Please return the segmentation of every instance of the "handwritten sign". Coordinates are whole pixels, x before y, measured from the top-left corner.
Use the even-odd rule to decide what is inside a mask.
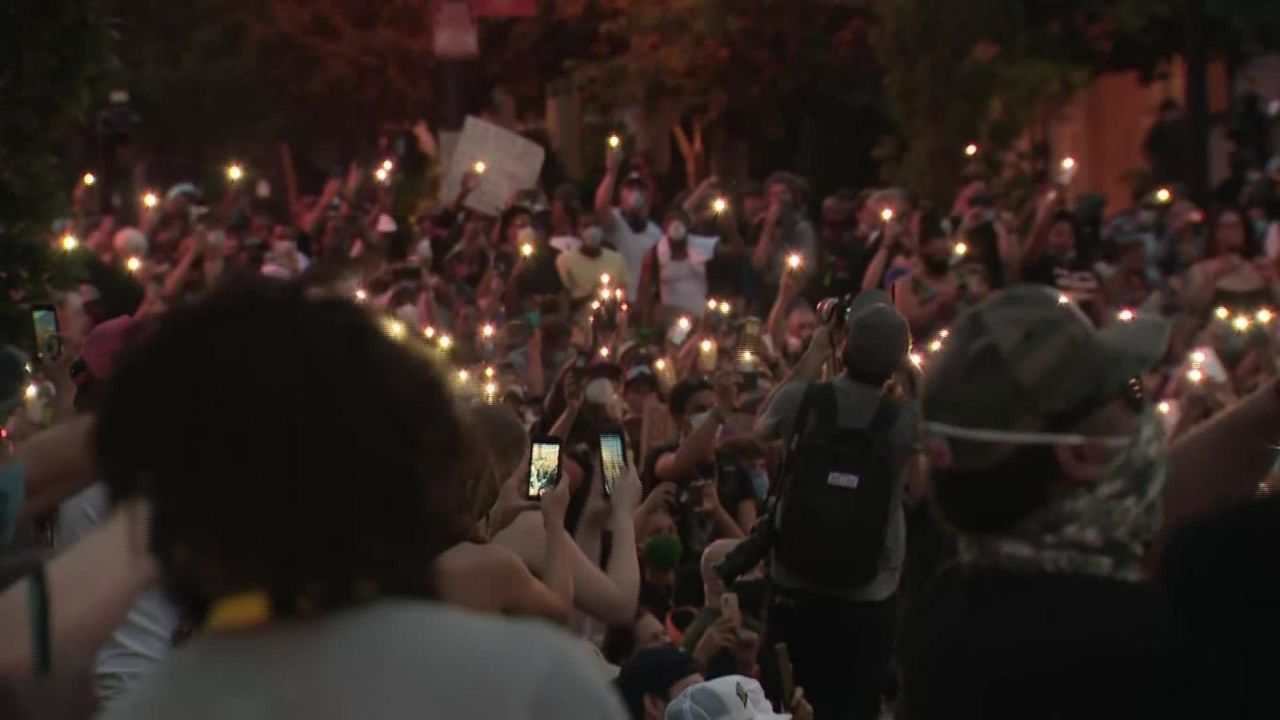
[[[539,145],[515,133],[475,117],[468,115],[456,145],[451,154],[442,189],[442,197],[447,203],[457,196],[463,175],[474,168],[477,162],[484,162],[485,169],[477,190],[470,194],[465,203],[468,208],[491,214],[499,214],[516,191],[536,187],[546,151]]]

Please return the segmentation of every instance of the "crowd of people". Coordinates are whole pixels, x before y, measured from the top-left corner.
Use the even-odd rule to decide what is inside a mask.
[[[1280,555],[1280,504],[1269,494],[1280,432],[1280,157],[1245,168],[1201,208],[1176,181],[1137,188],[1130,208],[1108,208],[1073,185],[1074,158],[1057,158],[1029,196],[973,166],[949,208],[929,205],[900,188],[846,189],[815,199],[804,177],[780,171],[757,183],[708,178],[695,188],[671,188],[615,139],[597,185],[525,188],[497,215],[474,210],[467,199],[487,181],[483,166],[465,173],[458,194],[397,209],[402,155],[352,167],[307,197],[286,161],[284,198],[273,198],[270,180],[233,164],[220,191],[184,183],[127,202],[97,198],[87,175],[53,244],[82,267],[79,285],[24,302],[53,304],[57,330],[0,353],[5,458],[0,469],[0,701],[4,717],[291,717],[768,718],[1257,717],[1269,714],[1280,591],[1266,564]],[[412,152],[439,166],[430,134],[419,127]]]

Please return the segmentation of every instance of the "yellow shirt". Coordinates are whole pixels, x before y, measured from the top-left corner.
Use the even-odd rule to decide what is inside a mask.
[[[629,287],[630,278],[626,264],[622,254],[607,248],[601,248],[601,254],[595,258],[591,258],[576,250],[561,253],[556,260],[556,267],[562,282],[573,299],[582,299],[595,293],[600,287],[602,274],[609,274],[611,287]]]

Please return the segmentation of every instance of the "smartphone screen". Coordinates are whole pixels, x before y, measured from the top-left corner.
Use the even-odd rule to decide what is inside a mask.
[[[32,307],[31,314],[35,337],[35,346],[37,355],[42,359],[56,358],[61,352],[61,341],[59,337],[59,328],[56,310],[52,305],[38,305]]]
[[[687,339],[692,329],[692,322],[678,322],[672,324],[668,334],[668,341],[674,346],[681,346]]]
[[[600,434],[601,461],[603,478],[603,489],[605,497],[611,497],[617,482],[625,470],[626,463],[625,440],[620,431],[611,431]]]
[[[735,627],[741,627],[741,614],[738,596],[732,592],[724,592],[721,597],[721,612],[723,617],[730,619]]]
[[[553,438],[544,438],[534,440],[531,445],[530,463],[526,491],[526,498],[533,500],[537,500],[555,487],[559,480],[561,467],[560,453],[561,447],[559,441]]]

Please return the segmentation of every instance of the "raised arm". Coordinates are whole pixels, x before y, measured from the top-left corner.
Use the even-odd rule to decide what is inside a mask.
[[[601,230],[607,233],[612,231],[616,225],[616,220],[612,206],[612,200],[621,163],[621,149],[611,149],[606,152],[606,170],[595,193],[594,207]]]

